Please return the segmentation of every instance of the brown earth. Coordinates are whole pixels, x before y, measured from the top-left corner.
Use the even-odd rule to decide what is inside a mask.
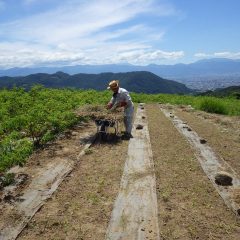
[[[42,169],[47,163],[54,162],[61,158],[65,158],[73,160],[76,160],[77,154],[80,153],[85,143],[85,137],[87,133],[95,133],[95,127],[93,124],[85,123],[81,123],[70,130],[68,130],[63,133],[54,141],[37,150],[32,154],[23,168],[19,167],[15,167],[10,170],[11,172],[16,173],[16,177],[17,176],[25,175],[25,180],[19,185],[14,186],[10,186],[6,188],[2,191],[0,191],[0,229],[4,226],[9,225],[19,219],[18,213],[14,213],[14,202],[21,201],[21,197],[24,190],[29,188],[28,187],[35,175],[38,175],[39,171],[38,170]]]
[[[85,155],[81,158],[79,163],[68,177],[64,181],[58,189],[48,201],[33,218],[17,239],[27,239],[31,240],[38,239],[72,239],[70,240],[79,239],[104,239],[106,230],[112,211],[114,201],[118,193],[120,180],[122,175],[124,163],[126,158],[128,142],[118,139],[111,144],[107,143],[102,143],[96,142],[91,148],[87,150]]]
[[[190,146],[186,139],[175,129],[173,125],[160,111],[158,105],[148,105],[147,109],[149,124],[149,128],[156,174],[156,181],[158,198],[159,218],[160,232],[162,239],[181,239],[185,240],[190,239],[232,239],[230,240],[239,239],[240,229],[240,222],[236,217],[232,211],[228,209],[206,176],[194,154],[194,150]]]
[[[159,220],[161,239],[221,239],[232,240],[239,239],[240,231],[240,222],[226,206],[206,176],[196,158],[193,150],[185,138],[176,130],[171,122],[160,111],[158,105],[147,105],[147,113],[156,174],[156,182],[158,198]],[[111,144],[96,142],[85,154],[72,172],[64,181],[58,189],[33,218],[18,238],[31,240],[40,239],[83,239],[101,240],[105,238],[105,233],[110,219],[114,201],[118,194],[123,168],[127,155],[128,141],[123,141],[119,139]],[[222,118],[217,115],[207,114],[183,107],[179,110],[175,109],[178,116],[185,121],[201,136],[206,139],[213,149],[227,161],[239,174],[239,137],[238,118],[230,117]],[[27,165],[33,169],[38,166],[44,166],[49,159],[56,159],[60,157],[68,157],[75,160],[82,147],[79,140],[86,131],[95,131],[95,125],[90,125],[76,127],[48,146],[32,155]],[[29,175],[31,180],[31,169]]]
[[[201,137],[205,139],[217,155],[222,158],[240,175],[240,117],[232,117],[214,114],[210,114],[205,112],[193,110],[189,112],[186,108],[175,108],[176,115],[180,117],[184,121],[186,121],[191,128],[198,133]]]

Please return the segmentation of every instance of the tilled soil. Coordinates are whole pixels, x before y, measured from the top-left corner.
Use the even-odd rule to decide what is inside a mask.
[[[68,176],[52,197],[33,218],[18,238],[19,239],[27,239],[31,240],[38,239],[72,239],[92,239],[104,239],[109,219],[110,219],[114,201],[118,193],[120,180],[122,175],[124,163],[126,158],[128,142],[119,140],[112,143],[102,143],[96,142],[91,148],[87,150],[85,155],[80,159],[80,163],[76,166],[72,173]]]
[[[190,146],[186,139],[176,130],[171,122],[161,112],[158,105],[147,105],[149,128],[156,174],[156,182],[158,198],[159,222],[161,239],[202,239],[221,239],[232,240],[239,239],[240,233],[240,222],[226,206],[206,176],[194,154],[194,150]],[[85,154],[72,172],[64,181],[55,193],[37,213],[29,223],[18,238],[31,240],[40,239],[83,239],[100,240],[105,238],[106,230],[110,219],[114,201],[117,197],[124,165],[127,156],[128,142],[117,139],[116,141],[105,143],[96,142]],[[234,169],[239,172],[238,153],[239,148],[238,137],[234,134],[238,133],[234,123],[227,126],[233,126],[227,131],[223,131],[212,120],[211,115],[207,118],[190,113],[177,111],[177,115],[183,120],[187,121],[191,128],[204,138],[218,154],[231,164]],[[54,159],[58,157],[68,157],[76,161],[79,150],[80,136],[83,129],[81,128],[66,133],[63,137],[48,147],[34,154],[28,163],[27,167],[35,167],[44,166],[49,159]],[[92,129],[93,126],[83,126],[85,132],[85,127]],[[225,152],[222,148],[232,150]],[[219,119],[216,123],[222,123]],[[32,174],[30,170],[29,174],[30,178]],[[29,184],[27,180],[25,187]],[[224,124],[224,129],[228,128]]]
[[[204,173],[199,163],[194,154],[194,150],[190,146],[186,139],[175,129],[173,125],[160,111],[159,106],[150,104],[147,108],[150,136],[151,141],[156,174],[156,179],[158,198],[159,218],[160,232],[162,239],[225,239],[239,239],[240,231],[240,222],[232,212],[226,206]]]
[[[205,139],[217,155],[221,157],[236,171],[239,176],[240,174],[240,117],[229,117],[220,115],[212,114],[208,114],[203,112],[197,111],[188,112],[184,109],[175,108],[176,114],[178,116],[184,121],[188,122],[188,125],[195,131],[203,138]]]
[[[14,227],[21,223],[19,222],[25,223],[26,216],[22,216],[19,212],[19,210],[16,206],[18,202],[23,202],[27,199],[22,198],[22,195],[28,190],[31,183],[45,171],[47,170],[47,166],[51,165],[55,167],[57,165],[57,161],[61,161],[61,160],[66,158],[70,161],[75,161],[78,153],[82,150],[86,140],[86,136],[96,131],[94,124],[80,123],[73,128],[64,132],[54,141],[50,143],[42,148],[35,151],[28,160],[24,167],[15,167],[10,170],[11,172],[16,173],[15,178],[16,182],[11,185],[0,191],[0,212],[1,216],[0,221],[0,229],[5,229],[5,227]],[[32,215],[32,207],[28,214]],[[42,190],[41,185],[40,183],[40,187]],[[35,195],[32,197],[35,198]],[[46,178],[46,182],[48,181]]]

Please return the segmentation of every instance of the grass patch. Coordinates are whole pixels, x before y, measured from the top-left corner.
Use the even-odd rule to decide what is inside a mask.
[[[200,103],[200,107],[199,105],[200,110],[201,110],[211,113],[224,114],[228,114],[228,110],[224,103],[216,99],[203,99]]]
[[[15,174],[13,173],[5,173],[4,175],[0,177],[0,191],[1,189],[1,188],[11,185],[13,182],[14,184],[15,179],[14,181]]]
[[[88,148],[89,149],[85,149],[84,152],[86,155],[92,154],[93,152],[93,150]]]

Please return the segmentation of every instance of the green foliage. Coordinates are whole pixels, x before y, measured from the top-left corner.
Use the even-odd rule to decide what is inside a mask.
[[[232,115],[240,115],[240,101],[231,97],[221,98],[213,97],[201,96],[179,95],[173,94],[175,95],[167,94],[138,94],[135,93],[131,94],[134,102],[138,102],[153,103],[153,102],[164,103],[162,104],[168,103],[176,105],[190,105],[196,109],[202,110],[205,111],[211,111],[210,107],[211,105],[212,109],[212,112],[221,114]],[[206,104],[207,106],[208,104],[209,108],[207,108]]]
[[[227,114],[228,113],[227,109],[223,103],[223,102],[218,101],[220,100],[207,98],[205,99],[203,99],[200,103],[200,108],[199,106],[200,110],[201,110],[211,113],[223,114]]]
[[[14,183],[15,179],[13,178],[15,178],[15,174],[13,173],[4,173],[6,174],[2,174],[4,175],[0,177],[0,189],[3,187],[7,186],[13,183]]]
[[[13,131],[13,132],[6,136],[0,143],[0,172],[1,172],[10,167],[14,165],[23,165],[25,162],[27,157],[32,153],[33,149],[33,144],[29,139],[25,138],[21,138],[21,134],[19,132]]]
[[[11,90],[0,90],[0,172],[4,171],[10,167],[16,165],[23,165],[28,157],[36,147],[54,139],[58,133],[72,126],[78,122],[87,120],[80,116],[76,116],[74,112],[79,106],[88,104],[92,105],[103,104],[107,104],[112,95],[111,91],[102,91],[102,92],[91,90],[86,91],[82,90],[66,89],[47,89],[40,86],[35,86],[27,92],[21,88],[15,88]],[[240,101],[232,97],[226,98],[219,98],[203,96],[190,96],[183,95],[130,93],[134,102],[156,103],[164,103],[190,105],[197,109],[212,112],[231,115],[240,115]]]
[[[0,93],[0,172],[4,171],[14,165],[23,165],[27,158],[32,152],[38,146],[54,139],[56,135],[67,128],[71,127],[79,121],[83,121],[83,118],[76,116],[73,110],[87,102],[99,101],[98,99],[94,99],[94,92],[90,92],[78,91],[70,89],[61,90],[55,89],[47,89],[40,86],[36,86],[27,92],[20,88],[15,88],[11,90],[1,90]],[[102,99],[106,99],[104,92]]]

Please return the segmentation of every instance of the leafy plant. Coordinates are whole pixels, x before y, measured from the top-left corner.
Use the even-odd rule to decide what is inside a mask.
[[[9,186],[9,185],[13,184],[15,180],[14,177],[15,179],[15,174],[13,173],[7,173],[3,174],[0,178],[0,188],[3,187]]]
[[[223,114],[227,114],[228,112],[227,108],[225,106],[223,103],[215,99],[209,98],[205,98],[207,99],[203,99],[200,103],[200,110],[201,110],[211,113]]]

